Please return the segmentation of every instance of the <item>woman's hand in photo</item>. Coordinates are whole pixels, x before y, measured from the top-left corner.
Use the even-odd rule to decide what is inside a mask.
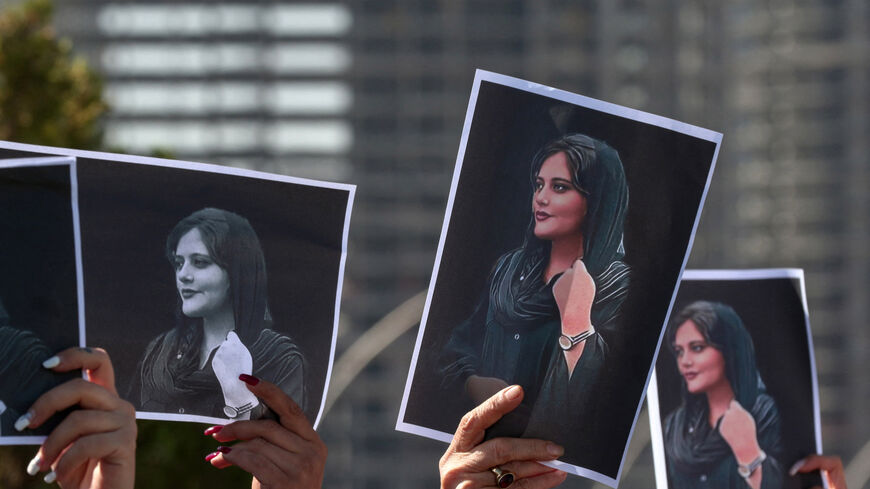
[[[274,384],[246,375],[240,377],[251,392],[264,401],[277,416],[277,421],[271,419],[244,421],[238,421],[225,426],[214,426],[204,432],[222,443],[239,441],[231,446],[221,446],[206,457],[207,461],[217,468],[224,468],[234,465],[254,475],[251,488],[312,489],[321,487],[327,453],[327,449],[298,405]]]
[[[479,405],[484,402],[496,393],[509,386],[505,381],[499,378],[470,375],[466,381],[465,386],[465,390],[475,405]]]
[[[16,423],[16,429],[37,428],[57,412],[77,406],[48,436],[27,468],[28,473],[34,475],[40,471],[51,470],[44,478],[46,482],[57,482],[62,488],[120,489],[133,487],[135,476],[135,454],[137,430],[134,406],[118,396],[115,386],[113,369],[109,356],[104,350],[95,348],[70,348],[46,360],[43,366],[59,373],[80,369],[85,372],[87,379],[74,379],[45,392]]]
[[[568,335],[575,335],[581,333],[589,328],[591,324],[591,310],[595,295],[596,287],[593,279],[587,270],[582,260],[576,259],[572,268],[567,269],[559,279],[554,283],[553,292],[562,320],[562,332]]]
[[[719,432],[731,449],[739,464],[748,465],[761,455],[762,450],[758,443],[755,420],[749,412],[736,400],[732,399],[719,424]],[[759,466],[747,481],[754,489],[760,488],[763,468]]]
[[[215,353],[212,363],[212,367],[219,382],[224,396],[225,406],[237,411],[239,415],[230,417],[241,420],[250,418],[250,411],[259,404],[257,397],[249,391],[244,383],[239,380],[239,374],[252,374],[252,357],[248,349],[241,341],[235,332],[230,331]]]
[[[573,267],[566,270],[553,286],[553,294],[560,312],[562,333],[567,336],[574,337],[593,328],[591,320],[591,310],[595,295],[596,287],[593,279],[585,267],[584,263],[579,258],[574,261]],[[570,377],[585,348],[585,341],[578,343],[563,353]]]
[[[720,434],[730,447],[735,456],[740,463],[748,464],[760,455],[761,449],[757,440],[755,420],[749,412],[736,400],[732,400],[722,417],[719,427]]]
[[[547,489],[561,484],[566,479],[567,473],[543,465],[537,462],[554,460],[563,454],[563,449],[554,443],[541,440],[514,438],[495,438],[484,442],[484,431],[520,404],[524,395],[521,386],[511,386],[497,393],[462,418],[451,443],[439,462],[441,489],[472,489],[482,487],[498,487],[498,477],[493,469],[498,469],[502,474],[510,473],[511,487],[518,489]]]
[[[789,471],[789,475],[793,477],[798,473],[806,473],[821,470],[828,483],[828,489],[847,489],[845,474],[843,464],[839,456],[811,455],[794,464]]]

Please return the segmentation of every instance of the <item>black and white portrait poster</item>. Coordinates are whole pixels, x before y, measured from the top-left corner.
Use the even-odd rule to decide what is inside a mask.
[[[475,77],[432,278],[396,429],[449,442],[463,414],[506,385],[519,384],[524,388],[523,403],[489,430],[488,437],[505,436],[547,439],[565,447],[565,455],[552,466],[615,487],[648,379],[657,345],[685,263],[721,141],[721,134],[650,114],[509,77],[478,70]]]
[[[764,270],[687,270],[684,274],[656,364],[655,375],[649,386],[648,397],[657,485],[658,489],[698,487],[736,488],[801,488],[822,486],[818,473],[791,477],[788,469],[799,460],[822,450],[817,380],[805,293],[803,271],[792,269]]]
[[[15,428],[16,422],[42,393],[59,384],[79,375],[76,371],[60,375],[43,368],[42,363],[60,350],[80,344],[82,311],[79,307],[80,277],[78,222],[74,215],[75,189],[75,157],[48,157],[16,158],[21,155],[0,150],[0,445],[15,444],[41,444],[48,432],[60,421],[58,415],[38,428],[19,431]]]
[[[322,412],[334,354],[350,216],[355,186],[197,163],[4,143],[12,150],[75,156],[83,281],[84,343],[105,348],[112,358],[119,393],[136,406],[138,418],[219,423],[268,415],[267,407],[248,391],[238,374],[244,373],[275,383],[299,404],[316,427]]]

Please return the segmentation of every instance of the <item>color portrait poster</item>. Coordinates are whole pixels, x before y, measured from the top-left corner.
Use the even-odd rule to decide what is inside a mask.
[[[252,419],[270,415],[266,406],[249,392],[238,376],[242,372],[273,382],[298,403],[316,428],[322,414],[334,354],[354,186],[200,163],[5,143],[0,148],[18,158],[58,155],[73,159],[76,198],[71,201],[81,246],[77,257],[81,267],[77,309],[79,314],[72,346],[98,346],[107,350],[114,364],[118,393],[136,407],[138,418],[225,424],[233,420]]]
[[[478,70],[474,80],[432,278],[396,429],[448,442],[463,414],[504,386],[517,383],[524,388],[524,403],[489,429],[488,437],[504,436],[548,439],[566,447],[565,456],[550,465],[615,487],[632,430],[635,424],[656,350],[689,251],[721,141],[721,134],[658,116],[506,76]]]
[[[822,450],[817,378],[802,269],[765,269],[761,270],[689,270],[685,272],[656,364],[655,375],[648,392],[649,410],[657,488],[708,487],[734,488],[753,487],[798,489],[823,485],[817,473],[790,476],[788,471],[798,460]]]

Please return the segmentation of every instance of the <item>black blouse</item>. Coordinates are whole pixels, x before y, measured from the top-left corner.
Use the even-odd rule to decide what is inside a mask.
[[[198,369],[199,341],[185,341],[177,328],[161,334],[149,344],[140,363],[136,380],[131,389],[130,400],[142,411],[199,415],[224,418],[224,398],[218,381],[208,361],[204,369]],[[276,384],[296,402],[311,417],[307,410],[307,392],[305,384],[305,358],[293,340],[270,329],[264,329],[249,348],[253,362],[253,375]],[[264,408],[258,408],[250,418],[255,419],[263,414]]]

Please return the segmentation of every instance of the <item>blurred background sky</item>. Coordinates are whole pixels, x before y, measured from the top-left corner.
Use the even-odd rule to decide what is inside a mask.
[[[870,150],[870,6],[866,0],[726,0],[468,1],[376,0],[304,3],[265,1],[144,1],[62,0],[55,3],[55,26],[103,77],[111,111],[105,122],[105,145],[141,155],[163,148],[177,158],[357,184],[335,374],[330,406],[319,431],[330,448],[325,488],[438,487],[437,463],[445,444],[394,431],[421,309],[418,293],[428,287],[475,67],[510,75],[724,132],[724,142],[689,264],[693,268],[804,267],[820,384],[824,450],[843,456],[853,489],[870,488],[870,367],[870,218],[868,154]],[[641,414],[620,487],[645,489],[654,483],[646,413]],[[563,487],[590,487],[594,484],[572,477]]]

